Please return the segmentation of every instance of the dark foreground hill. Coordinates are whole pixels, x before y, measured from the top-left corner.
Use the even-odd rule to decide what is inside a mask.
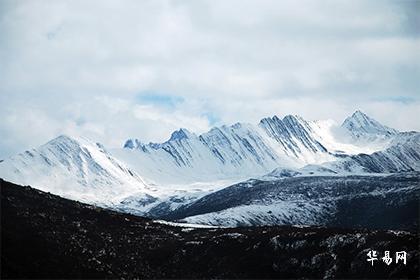
[[[419,268],[418,233],[378,231],[312,227],[300,228],[292,226],[198,229],[165,225],[143,218],[99,208],[65,199],[27,187],[23,187],[0,180],[1,200],[1,278],[223,278],[391,278],[419,278]],[[366,255],[369,250],[376,250],[380,259],[385,251],[407,251],[407,265],[391,263],[388,267],[379,259],[371,266]]]

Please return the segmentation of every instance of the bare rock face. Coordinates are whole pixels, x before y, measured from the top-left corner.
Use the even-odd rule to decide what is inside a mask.
[[[1,180],[1,278],[363,278],[419,278],[419,241],[417,233],[388,231],[355,230],[319,227],[296,227],[292,226],[225,228],[197,228],[165,225],[148,219],[112,211],[65,199],[27,187],[18,186]],[[388,266],[380,260],[373,266],[367,261],[367,252],[371,250],[377,250],[379,259],[386,250],[394,252],[403,250],[407,252],[407,265],[392,263]]]

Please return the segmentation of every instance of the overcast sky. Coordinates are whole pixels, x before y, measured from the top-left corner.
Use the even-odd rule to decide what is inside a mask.
[[[47,1],[1,0],[0,6],[0,158],[40,145],[62,133],[85,135],[110,147],[121,146],[126,138],[135,137],[145,142],[166,140],[175,128],[185,127],[197,133],[204,132],[214,125],[231,124],[239,121],[256,123],[264,116],[298,114],[308,119],[332,118],[340,122],[355,110],[360,109],[385,124],[401,130],[420,130],[419,116],[420,112],[420,1],[271,1],[217,0],[153,1],[55,0]]]

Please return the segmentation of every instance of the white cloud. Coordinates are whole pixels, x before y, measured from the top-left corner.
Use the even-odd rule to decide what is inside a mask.
[[[83,133],[112,146],[120,145],[126,137],[138,137],[146,141],[160,141],[166,139],[172,130],[178,127],[186,127],[199,133],[209,128],[210,122],[231,123],[239,121],[258,122],[259,118],[269,115],[300,114],[307,118],[333,118],[340,120],[353,111],[360,108],[387,124],[400,129],[420,129],[419,124],[414,121],[419,110],[420,60],[418,52],[420,41],[412,6],[410,2],[378,1],[208,1],[204,0],[190,1],[101,1],[1,1],[0,3],[0,102],[8,108],[0,112],[1,123],[0,158],[41,143],[61,133]],[[183,100],[170,107],[146,103],[136,98],[144,92],[158,92]]]

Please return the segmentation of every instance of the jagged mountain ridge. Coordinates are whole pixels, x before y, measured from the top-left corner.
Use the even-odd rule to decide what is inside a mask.
[[[229,126],[216,127],[207,132],[197,136],[185,129],[181,129],[173,133],[168,141],[161,143],[155,143],[143,144],[139,139],[128,139],[124,145],[124,151],[116,151],[119,157],[129,162],[140,174],[156,180],[158,184],[176,180],[176,178],[190,178],[189,182],[202,180],[206,181],[212,178],[223,179],[233,178],[238,180],[265,174],[280,166],[301,167],[307,164],[316,164],[335,160],[337,154],[356,154],[360,152],[369,152],[369,148],[360,147],[347,143],[340,143],[335,138],[331,130],[333,122],[307,121],[297,115],[288,115],[281,119],[277,116],[262,119],[258,125],[239,123]],[[169,179],[165,181],[169,174]]]

